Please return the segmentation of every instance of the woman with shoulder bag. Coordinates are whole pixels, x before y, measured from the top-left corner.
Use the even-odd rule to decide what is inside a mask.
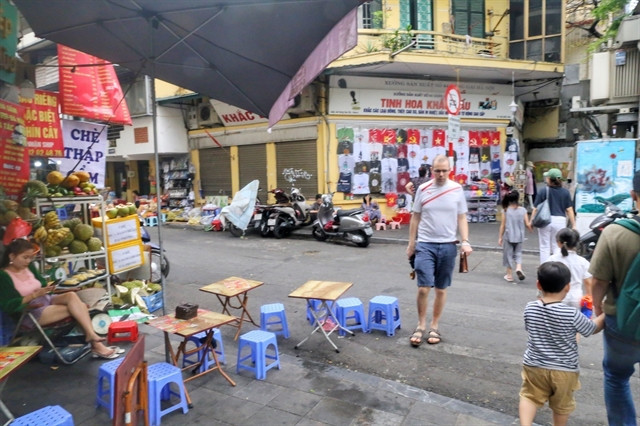
[[[562,186],[562,174],[560,170],[556,168],[552,168],[544,174],[547,190],[538,192],[533,210],[531,216],[531,220],[533,223],[542,203],[546,201],[548,193],[548,204],[551,216],[551,221],[548,225],[538,228],[540,259],[541,264],[545,262],[557,247],[555,243],[558,231],[568,226],[574,230],[576,226],[575,218],[571,196],[568,190]],[[567,225],[567,218],[570,223]]]

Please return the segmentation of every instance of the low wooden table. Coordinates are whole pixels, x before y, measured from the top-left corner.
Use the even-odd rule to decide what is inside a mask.
[[[353,284],[348,282],[314,281],[308,281],[290,294],[289,297],[295,298],[307,299],[307,305],[315,321],[316,326],[307,337],[298,343],[294,348],[297,349],[316,332],[320,331],[337,352],[341,352],[329,336],[336,330],[340,329],[354,336],[352,331],[345,328],[341,325],[327,302],[334,302],[346,292]],[[328,331],[323,327],[328,319],[332,319],[334,325]],[[313,298],[322,302],[318,308],[314,310]]]
[[[10,375],[25,364],[42,349],[42,346],[22,346],[18,347],[0,347],[0,409],[4,413],[8,420],[8,425],[14,418],[13,414],[8,409],[2,400],[1,397],[2,392]]]
[[[246,317],[253,325],[260,326],[253,319],[247,309],[248,299],[248,292],[253,289],[261,286],[265,283],[261,282],[237,277],[230,277],[225,279],[200,288],[201,291],[215,294],[222,305],[222,314],[231,315],[229,308],[241,311],[236,323],[238,330],[234,338],[236,341],[240,333],[242,325]],[[233,298],[237,299],[238,305],[232,305]]]
[[[181,355],[190,355],[204,349],[211,353],[215,362],[215,366],[203,372],[195,374],[183,380],[185,383],[203,375],[217,370],[231,385],[235,386],[236,384],[222,369],[213,345],[213,329],[237,321],[236,317],[209,311],[202,309],[198,309],[198,315],[194,318],[187,320],[176,319],[174,314],[170,314],[147,321],[147,324],[164,332],[165,342],[165,346],[169,349],[171,361],[174,365],[179,367],[179,360]],[[185,350],[190,337],[201,332],[206,332],[206,336],[204,342],[199,346],[193,349]],[[183,338],[175,352],[172,346],[169,337],[169,333],[177,335]],[[188,369],[192,370],[201,365],[202,361],[180,369],[184,370]],[[185,393],[189,406],[192,406],[191,400],[185,386]]]

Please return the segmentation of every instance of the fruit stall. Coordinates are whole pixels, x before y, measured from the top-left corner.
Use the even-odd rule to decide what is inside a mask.
[[[105,304],[119,309],[123,305],[134,305],[147,312],[158,305],[158,295],[162,293],[160,286],[140,280],[141,284],[136,281],[136,291],[124,291],[120,283],[125,282],[139,270],[150,270],[149,256],[140,238],[140,226],[137,209],[132,203],[113,206],[105,203],[99,189],[92,183],[87,172],[74,172],[66,176],[56,171],[47,174],[47,183],[35,180],[28,181],[23,187],[21,197],[16,201],[5,197],[0,186],[0,228],[4,226],[9,239],[27,237],[39,246],[39,266],[44,276],[56,283],[56,291],[61,292],[92,288],[101,288],[105,290]],[[18,235],[13,235],[18,228]]]

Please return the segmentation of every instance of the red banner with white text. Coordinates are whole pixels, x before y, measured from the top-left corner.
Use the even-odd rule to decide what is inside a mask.
[[[0,184],[3,188],[8,198],[15,200],[20,196],[22,187],[29,177],[29,158],[26,147],[27,141],[23,117],[24,111],[24,107],[0,99]]]
[[[27,140],[27,151],[30,156],[49,157],[64,157],[64,147],[60,123],[59,112],[59,98],[58,93],[39,90],[36,89],[34,98],[26,98],[20,97],[20,103],[25,109],[24,118]]]
[[[118,124],[132,125],[131,117],[113,66],[111,63],[76,50],[59,44],[58,46],[59,70],[60,76],[59,80],[61,99],[62,113],[65,114]]]

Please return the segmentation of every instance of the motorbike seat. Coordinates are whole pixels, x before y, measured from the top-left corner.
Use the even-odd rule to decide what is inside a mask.
[[[341,217],[350,216],[354,214],[361,213],[363,212],[363,210],[359,208],[356,208],[352,209],[341,209],[337,210],[336,215],[337,217]]]

